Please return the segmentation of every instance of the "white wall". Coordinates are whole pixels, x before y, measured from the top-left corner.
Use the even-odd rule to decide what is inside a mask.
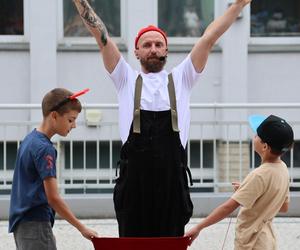
[[[29,45],[29,49],[20,50],[6,49],[2,45],[0,51],[0,68],[1,82],[0,103],[40,103],[44,94],[54,87],[63,87],[76,91],[87,87],[91,88],[91,92],[81,98],[83,103],[117,103],[117,96],[112,82],[104,69],[102,59],[94,41],[86,50],[82,47],[77,50],[70,41],[66,42],[61,36],[62,23],[61,12],[62,0],[54,1],[48,1],[32,0],[30,5],[26,0],[26,35]],[[279,49],[272,53],[260,49],[259,53],[254,51],[248,52],[250,16],[249,7],[243,11],[243,17],[236,22],[220,41],[210,56],[205,70],[193,90],[191,97],[191,103],[238,102],[298,102],[300,72],[299,68],[300,50],[300,43],[293,45],[295,49],[287,53]],[[139,64],[134,55],[134,39],[138,30],[149,24],[157,24],[157,1],[123,0],[122,27],[123,34],[121,38],[123,55],[135,68],[139,69]],[[167,71],[182,61],[192,47],[192,44],[182,44],[178,45],[170,43],[171,47],[166,67]],[[244,120],[248,112],[233,111],[220,113],[218,119],[223,120]],[[1,110],[1,119],[28,118],[28,114],[24,112],[5,112]],[[213,118],[211,111],[204,111],[193,116],[192,120],[204,120]],[[224,12],[228,2],[224,1],[216,1],[216,17]],[[118,120],[116,113],[105,113],[105,119],[112,120]],[[39,110],[30,114],[32,120],[40,120],[41,116]],[[86,136],[89,132],[83,132],[82,137]],[[179,49],[184,45],[185,49]],[[297,116],[293,112],[291,116]],[[79,118],[83,120],[83,115]]]
[[[30,68],[29,64],[30,60],[30,56],[28,51],[0,51],[0,77],[1,75],[0,84],[1,88],[0,95],[0,103],[28,103],[30,100],[29,92],[30,90],[30,74],[29,70]]]
[[[299,102],[299,96],[300,86],[299,82],[300,78],[300,52],[296,53],[257,53],[249,54],[248,59],[248,102]]]

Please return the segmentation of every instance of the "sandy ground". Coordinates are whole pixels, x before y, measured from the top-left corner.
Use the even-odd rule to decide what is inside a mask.
[[[275,218],[274,225],[276,231],[279,248],[279,250],[300,250],[300,218]],[[73,227],[66,222],[61,220],[57,220],[53,230],[56,237],[58,250],[86,250],[93,249],[92,243],[82,237],[80,233],[76,231]],[[229,225],[229,219],[226,219],[221,222],[208,228],[203,231],[194,243],[188,250],[198,250],[202,249],[209,250],[222,250],[222,246],[224,241],[226,232]],[[111,237],[117,237],[117,225],[116,220],[110,219],[105,219],[101,220],[97,219],[93,219],[89,220],[82,220],[86,225],[96,230],[100,236]],[[8,222],[6,221],[0,221],[0,250],[11,250],[15,249],[13,234],[8,234],[7,230]],[[233,250],[234,230],[236,218],[233,218],[230,225],[228,235],[224,246],[224,250]],[[201,220],[201,218],[191,220],[186,229],[190,228],[192,226],[197,222]]]

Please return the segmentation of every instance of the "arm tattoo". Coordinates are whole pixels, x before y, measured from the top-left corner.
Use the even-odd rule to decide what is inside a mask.
[[[78,4],[82,6],[81,7],[82,10],[80,14],[82,18],[88,26],[99,31],[101,35],[101,41],[104,46],[107,44],[107,37],[108,33],[105,25],[103,22],[97,15],[86,0],[80,0]]]

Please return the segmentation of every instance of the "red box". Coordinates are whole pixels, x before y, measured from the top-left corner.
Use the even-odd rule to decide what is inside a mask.
[[[133,238],[129,237],[119,238],[104,238],[93,238],[92,240],[95,250],[187,250],[189,239],[188,237],[165,237],[143,238]]]

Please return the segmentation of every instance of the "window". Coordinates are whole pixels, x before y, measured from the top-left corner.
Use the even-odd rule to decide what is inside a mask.
[[[300,168],[300,140],[299,142],[298,140],[294,142],[293,151],[293,163],[295,168]]]
[[[24,24],[23,9],[23,0],[1,0],[0,17],[0,35],[24,35],[24,27],[23,22]]]
[[[72,146],[72,155],[73,169],[83,169],[85,164],[86,169],[97,169],[97,141],[86,141],[85,149],[86,155],[86,161],[84,165],[84,142],[82,141],[73,141]],[[98,155],[99,162],[99,168],[104,169],[110,169],[110,146],[109,141],[99,141],[99,157]],[[119,155],[121,147],[121,141],[112,141],[112,168],[116,168],[119,158]],[[70,169],[71,164],[70,160],[71,154],[70,148],[71,146],[70,142],[64,142],[65,154],[64,158],[65,160],[65,169]]]
[[[253,0],[251,6],[251,37],[277,37],[290,36],[288,37],[300,36],[300,0],[288,0],[290,1],[282,0]]]
[[[82,170],[84,167],[84,146],[86,154],[85,161],[86,159],[85,166],[87,170],[97,169],[97,141],[85,141],[85,146],[83,141],[73,141],[72,144],[70,142],[64,142],[65,153],[64,158],[65,165],[65,169],[70,169],[71,167],[70,156],[71,158],[71,145],[72,145],[72,161],[74,170]],[[98,149],[99,151],[98,160],[99,158],[99,169],[110,169],[110,141],[99,141]],[[93,193],[112,193],[112,189],[108,188],[103,188],[66,188],[65,191],[66,194]],[[122,144],[121,141],[113,141],[111,146],[112,150],[112,167],[116,169]],[[84,176],[81,178],[73,180],[73,184],[99,184],[104,183],[109,184],[109,180],[101,179],[97,180],[97,177],[95,173],[95,179],[85,179]],[[67,179],[63,182],[66,184],[70,184],[72,180]]]
[[[208,24],[213,20],[214,16],[214,1],[210,0],[166,0],[162,1],[158,1],[158,5],[159,27],[166,31],[167,35],[173,37],[197,37],[201,36]]]
[[[7,171],[8,170],[13,170],[15,166],[15,162],[17,154],[18,146],[17,142],[2,142],[1,140],[0,145],[0,170],[4,170],[5,167]]]
[[[192,172],[192,176],[194,184],[203,183],[213,183],[213,168],[214,164],[213,153],[214,150],[213,145],[213,141],[202,141],[202,145],[200,141],[195,140],[191,140],[189,144],[188,145],[189,149],[188,150],[190,154],[190,166],[189,166]],[[204,169],[211,169],[211,178],[205,177],[207,178],[199,178],[199,174],[196,171],[202,167]],[[191,192],[211,192],[215,191],[213,187],[198,187],[192,186],[194,187],[190,187]]]
[[[121,27],[120,18],[121,14],[120,9],[120,0],[91,0],[89,2],[99,17],[102,19],[106,26],[110,35],[110,36],[119,37],[121,36]],[[84,25],[72,1],[68,0],[64,0],[63,5],[63,13],[64,19],[63,17],[64,29],[64,37],[85,37],[90,36],[89,32]]]
[[[300,168],[300,141],[298,141],[298,140],[294,142],[293,151],[293,157],[291,160],[291,151],[289,151],[282,156],[281,159],[286,163],[289,168],[293,162],[293,168]],[[254,166],[257,167],[261,164],[261,159],[259,155],[255,152],[254,159]],[[250,147],[250,148],[251,153],[253,149],[252,148],[253,146],[251,142]],[[251,164],[249,165],[252,165],[252,157],[251,160]]]
[[[203,168],[213,168],[214,163],[213,160],[213,142],[211,141],[202,141],[203,149],[201,149],[201,146],[200,141],[195,141],[191,140],[189,145],[190,147],[190,167],[193,168],[200,168],[201,166],[201,164],[203,164]],[[201,159],[201,152],[202,150],[202,155],[203,159]]]

